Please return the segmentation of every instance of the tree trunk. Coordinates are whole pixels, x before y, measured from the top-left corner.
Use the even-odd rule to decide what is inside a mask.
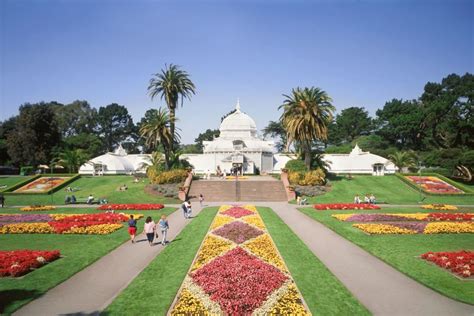
[[[307,141],[303,146],[304,150],[305,158],[304,156],[304,161],[308,171],[311,167],[311,147],[309,143]]]
[[[172,149],[174,148],[175,130],[175,107],[170,107],[170,132],[172,136],[172,140],[171,145]]]

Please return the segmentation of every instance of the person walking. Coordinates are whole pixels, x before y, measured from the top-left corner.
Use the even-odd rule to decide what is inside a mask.
[[[204,198],[202,194],[200,194],[199,197],[200,206],[202,207],[203,205]]]
[[[167,236],[167,232],[169,228],[169,224],[167,218],[166,220],[166,216],[163,214],[158,224],[161,231],[162,236],[162,240],[161,242],[162,246],[165,246],[167,242],[166,238]]]
[[[184,218],[187,219],[188,217],[188,202],[186,199],[186,201],[182,203],[181,207],[183,211]]]
[[[137,223],[137,221],[135,220],[133,215],[130,215],[130,218],[128,222],[128,230],[131,240],[132,243],[135,243],[135,237],[137,229],[136,227]]]
[[[146,235],[150,246],[154,245],[153,244],[154,236],[155,236],[156,224],[155,224],[150,216],[148,216],[145,221],[144,227],[144,231]]]
[[[0,200],[1,208],[5,207],[4,206],[5,198],[3,194],[0,194]]]

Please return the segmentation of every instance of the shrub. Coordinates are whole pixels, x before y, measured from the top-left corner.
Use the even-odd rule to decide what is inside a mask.
[[[320,168],[311,171],[305,172],[290,172],[288,177],[290,184],[295,185],[309,186],[322,185],[325,183],[325,175],[324,171]]]
[[[150,171],[149,173],[150,181],[154,184],[176,183],[180,183],[184,182],[188,174],[188,170],[178,169],[173,169],[175,170],[165,171],[158,173],[154,171]]]
[[[286,163],[285,168],[289,170],[290,174],[292,172],[306,172],[307,170],[304,161],[295,159],[294,160],[290,160]]]

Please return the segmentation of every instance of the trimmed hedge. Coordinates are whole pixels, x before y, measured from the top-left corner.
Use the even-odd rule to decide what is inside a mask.
[[[436,193],[427,191],[406,178],[405,176],[420,176],[419,174],[415,173],[406,173],[402,174],[396,173],[395,175],[404,182],[416,190],[422,190],[425,194],[433,196],[463,196],[470,195],[468,196],[474,195],[474,192],[469,188],[462,186],[458,183],[448,178],[437,173],[422,173],[421,176],[431,176],[437,177],[442,180],[451,185],[463,191],[465,193]]]

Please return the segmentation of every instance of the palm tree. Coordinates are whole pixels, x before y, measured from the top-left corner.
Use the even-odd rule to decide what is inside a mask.
[[[173,145],[175,141],[179,141],[179,135],[176,133],[173,138],[170,128],[172,121],[169,115],[169,112],[165,109],[159,108],[158,110],[153,112],[148,119],[141,124],[140,131],[140,135],[145,139],[145,145],[152,149],[156,149],[160,144],[163,146],[165,158],[165,164],[167,171],[170,166],[170,157],[173,150]]]
[[[305,155],[305,163],[309,171],[311,163],[311,149],[313,141],[318,140],[326,140],[328,135],[328,126],[332,120],[335,107],[331,104],[332,100],[325,91],[314,87],[298,88],[292,90],[292,95],[282,95],[286,98],[279,109],[283,108],[284,111],[280,119],[287,133],[287,142],[297,141],[301,144]]]
[[[394,154],[390,154],[388,157],[391,162],[397,167],[399,172],[402,172],[404,168],[413,167],[416,165],[416,160],[413,152],[395,152]]]
[[[67,168],[69,173],[74,173],[78,171],[79,167],[83,164],[88,161],[89,158],[87,154],[81,149],[77,149],[73,150],[67,150],[59,154],[59,159],[57,160],[59,164]]]
[[[152,100],[159,95],[161,99],[165,99],[165,101],[169,110],[170,124],[170,132],[174,137],[175,131],[175,110],[181,97],[181,106],[183,105],[184,97],[190,100],[191,96],[195,94],[195,84],[190,80],[187,72],[179,69],[179,66],[171,64],[169,66],[165,65],[165,70],[161,69],[161,73],[156,73],[149,83],[148,92]]]

